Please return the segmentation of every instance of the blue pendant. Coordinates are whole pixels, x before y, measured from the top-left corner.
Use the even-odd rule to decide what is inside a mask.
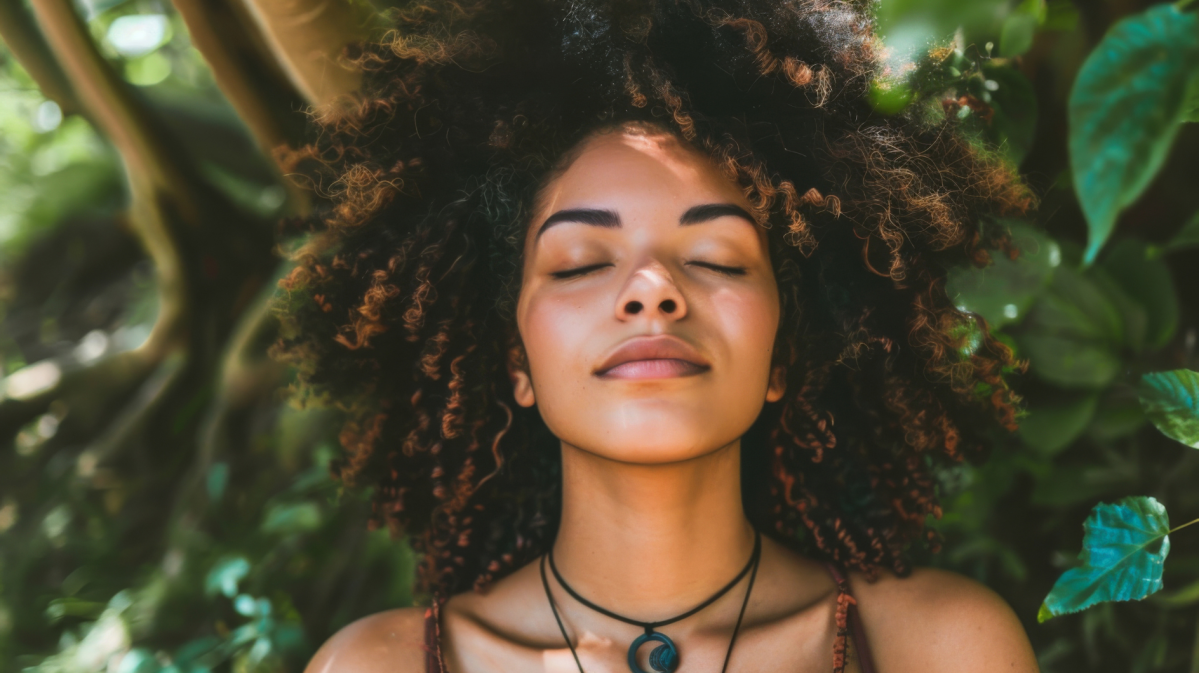
[[[655,632],[647,632],[633,641],[628,652],[628,665],[633,673],[647,673],[637,665],[636,656],[638,651],[643,644],[652,640],[661,643],[650,652],[649,663],[650,667],[657,673],[673,673],[678,668],[679,660],[677,649],[672,640],[666,635]]]

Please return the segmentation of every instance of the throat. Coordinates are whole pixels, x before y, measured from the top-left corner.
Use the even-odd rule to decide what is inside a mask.
[[[555,564],[562,576],[581,597],[638,621],[653,622],[672,617],[703,602],[746,568],[756,538],[741,504],[739,443],[735,443],[697,459],[663,465],[638,465],[607,460],[569,446],[563,446],[563,503],[561,524],[553,551]]]

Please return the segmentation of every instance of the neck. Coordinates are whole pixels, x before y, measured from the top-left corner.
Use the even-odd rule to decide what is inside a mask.
[[[730,581],[750,558],[754,534],[742,508],[740,482],[740,444],[735,442],[715,452],[687,461],[662,465],[639,465],[613,461],[563,444],[563,503],[561,524],[554,548],[554,559],[565,580],[583,596],[597,604],[635,620],[651,621],[671,617],[699,604]]]

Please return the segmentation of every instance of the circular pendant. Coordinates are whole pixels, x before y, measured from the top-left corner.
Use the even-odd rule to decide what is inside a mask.
[[[648,673],[638,666],[636,658],[637,653],[641,646],[647,642],[654,641],[661,643],[651,651],[649,662],[650,667],[657,673],[672,673],[677,669],[679,662],[679,657],[676,646],[668,636],[655,632],[648,632],[635,639],[628,650],[628,665],[633,673]]]

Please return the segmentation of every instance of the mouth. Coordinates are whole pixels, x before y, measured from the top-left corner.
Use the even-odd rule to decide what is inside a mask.
[[[695,348],[681,339],[668,335],[633,337],[620,345],[600,366],[594,373],[601,378],[620,379],[651,379],[693,376],[710,370],[710,365]]]
[[[622,379],[646,379],[669,378],[691,376],[705,372],[710,369],[687,361],[675,359],[650,359],[630,361],[616,366],[600,374],[601,378]]]

